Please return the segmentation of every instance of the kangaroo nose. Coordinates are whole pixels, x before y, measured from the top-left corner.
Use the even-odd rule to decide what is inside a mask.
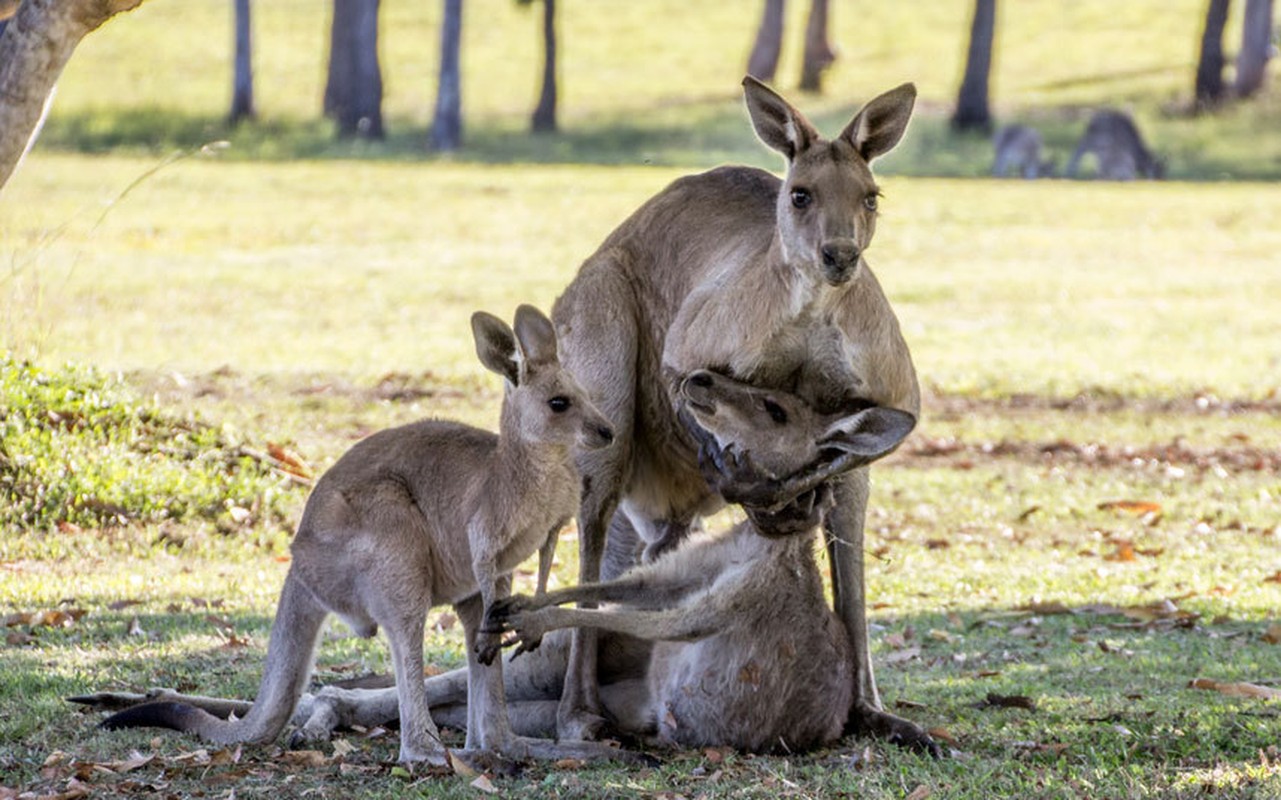
[[[850,239],[828,241],[821,246],[820,250],[824,266],[831,270],[847,270],[853,267],[858,261],[861,253],[857,245]]]
[[[606,426],[599,426],[596,431],[597,435],[606,443],[612,443],[614,436],[612,429]]]

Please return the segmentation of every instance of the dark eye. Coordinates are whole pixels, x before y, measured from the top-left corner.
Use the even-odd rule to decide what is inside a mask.
[[[548,404],[553,413],[559,414],[565,412],[572,406],[572,402],[569,398],[562,396],[557,396],[549,399]]]
[[[791,201],[793,206],[798,209],[804,209],[810,206],[812,202],[812,195],[808,190],[801,188],[794,188],[791,192]]]
[[[782,407],[772,400],[766,399],[762,402],[765,409],[775,423],[780,424],[786,424],[788,420],[787,412]]]
[[[863,202],[865,208],[871,211],[876,211],[878,208],[878,195],[874,193],[866,196]]]

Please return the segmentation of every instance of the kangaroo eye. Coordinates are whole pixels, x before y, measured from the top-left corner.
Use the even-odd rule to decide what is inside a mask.
[[[569,398],[562,396],[555,396],[548,401],[548,405],[553,412],[557,414],[565,412],[572,406],[572,402]]]
[[[865,196],[863,203],[866,208],[871,211],[876,211],[878,208],[878,197],[875,193]]]
[[[798,209],[804,209],[810,206],[812,202],[812,195],[807,189],[799,188],[794,188],[791,192],[791,201],[793,206]]]
[[[782,425],[787,423],[788,416],[785,410],[775,402],[766,398],[763,403],[765,409],[775,423]]]

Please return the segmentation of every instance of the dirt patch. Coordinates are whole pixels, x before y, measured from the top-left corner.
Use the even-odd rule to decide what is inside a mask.
[[[1273,393],[1258,399],[1221,398],[1209,391],[1168,398],[1154,398],[1125,396],[1103,390],[1081,392],[1071,397],[1024,394],[1018,394],[997,398],[984,398],[933,391],[927,394],[924,404],[927,415],[943,417],[977,413],[994,414],[1009,411],[1049,411],[1073,413],[1115,413],[1124,412],[1156,414],[1219,415],[1258,413],[1281,414],[1281,397]]]

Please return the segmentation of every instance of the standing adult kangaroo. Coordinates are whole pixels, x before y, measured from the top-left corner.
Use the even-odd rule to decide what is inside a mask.
[[[763,84],[749,77],[743,81],[747,106],[757,136],[787,159],[784,179],[758,169],[731,165],[677,180],[626,219],[585,263],[552,309],[565,364],[591,394],[618,434],[609,452],[583,453],[578,460],[585,486],[579,518],[581,583],[599,581],[606,534],[611,525],[632,525],[647,543],[647,560],[679,541],[697,518],[730,501],[750,499],[756,506],[782,505],[830,478],[837,505],[825,519],[837,613],[850,633],[854,700],[846,728],[929,750],[934,744],[920,727],[884,712],[875,684],[867,636],[863,578],[863,525],[869,491],[866,467],[847,472],[849,462],[822,460],[789,479],[775,480],[713,450],[703,452],[679,416],[671,394],[682,375],[704,368],[755,384],[797,393],[823,414],[880,405],[919,415],[919,386],[897,319],[863,256],[873,239],[880,193],[869,164],[900,141],[914,106],[915,88],[908,83],[870,100],[835,139],[825,140],[796,109]],[[561,738],[592,738],[604,725],[594,673],[598,647],[591,631],[577,631],[558,716]]]

